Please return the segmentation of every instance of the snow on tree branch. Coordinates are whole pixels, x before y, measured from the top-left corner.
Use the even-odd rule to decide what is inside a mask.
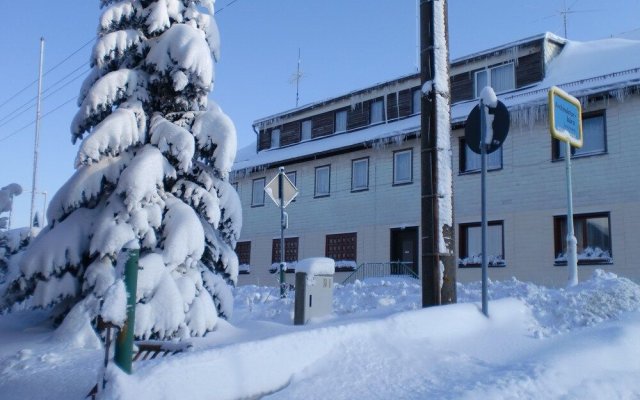
[[[219,38],[213,15],[213,0],[101,0],[103,11],[98,24],[98,38],[91,54],[93,68],[80,89],[79,108],[71,124],[72,140],[83,139],[75,161],[76,171],[51,200],[47,214],[50,225],[23,251],[15,254],[15,265],[3,290],[5,300],[0,307],[6,309],[18,301],[33,306],[59,305],[63,314],[72,310],[73,318],[101,319],[120,325],[125,314],[122,278],[126,244],[135,241],[140,247],[139,270],[134,333],[140,338],[180,338],[203,335],[215,328],[219,317],[229,318],[233,310],[232,286],[237,282],[238,260],[234,250],[243,223],[239,197],[227,179],[237,148],[234,124],[216,104],[207,102],[214,75],[214,57],[218,60]]]

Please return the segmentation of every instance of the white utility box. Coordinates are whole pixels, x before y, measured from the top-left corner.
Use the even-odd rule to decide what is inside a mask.
[[[319,257],[315,258],[310,258],[299,261],[296,266],[294,321],[294,325],[304,325],[312,318],[316,318],[326,316],[332,314],[333,292],[333,279],[335,271],[335,260],[328,258]]]

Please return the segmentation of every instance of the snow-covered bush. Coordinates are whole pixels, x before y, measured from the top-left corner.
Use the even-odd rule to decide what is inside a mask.
[[[78,100],[79,109],[71,124],[72,141],[82,140],[75,162],[76,171],[53,198],[47,211],[48,225],[21,256],[17,264],[19,276],[7,285],[4,304],[25,301],[32,307],[45,307],[63,302],[88,310],[92,318],[114,315],[112,300],[122,304],[120,293],[123,264],[123,247],[134,239],[140,246],[135,335],[144,338],[161,338],[199,336],[214,329],[218,316],[229,317],[232,311],[231,285],[237,281],[238,261],[234,248],[242,227],[239,197],[227,180],[236,151],[235,128],[230,119],[207,97],[213,86],[214,62],[218,57],[219,41],[211,0],[101,0],[103,11],[99,21],[98,36],[91,57],[92,70],[82,86]]]

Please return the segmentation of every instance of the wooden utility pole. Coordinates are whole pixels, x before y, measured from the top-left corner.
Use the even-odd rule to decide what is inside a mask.
[[[423,307],[457,302],[456,289],[456,273],[452,191],[449,82],[448,49],[447,0],[420,0],[420,74],[423,93],[421,105],[421,185],[422,303]]]

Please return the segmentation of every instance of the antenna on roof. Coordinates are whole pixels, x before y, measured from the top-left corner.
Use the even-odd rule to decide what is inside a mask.
[[[562,17],[563,25],[564,37],[568,39],[568,18],[569,14],[574,14],[591,12],[602,11],[598,9],[586,9],[576,10],[572,8],[577,4],[579,0],[575,0],[571,5],[567,7],[566,0],[563,0],[563,6],[561,10],[557,10],[552,14],[541,18],[537,21],[553,18],[559,15]]]
[[[563,17],[564,38],[568,38],[567,27],[567,22],[569,13],[570,14],[582,13],[587,12],[592,12],[599,11],[594,9],[588,10],[573,10],[573,8],[579,0],[574,1],[568,8],[566,5],[566,0],[563,0],[563,8],[557,12]]]
[[[290,83],[294,83],[295,81],[296,87],[296,107],[298,107],[299,103],[299,85],[300,81],[303,76],[303,73],[300,68],[301,64],[300,48],[299,47],[298,51],[297,72],[293,74],[291,78],[290,79]]]

